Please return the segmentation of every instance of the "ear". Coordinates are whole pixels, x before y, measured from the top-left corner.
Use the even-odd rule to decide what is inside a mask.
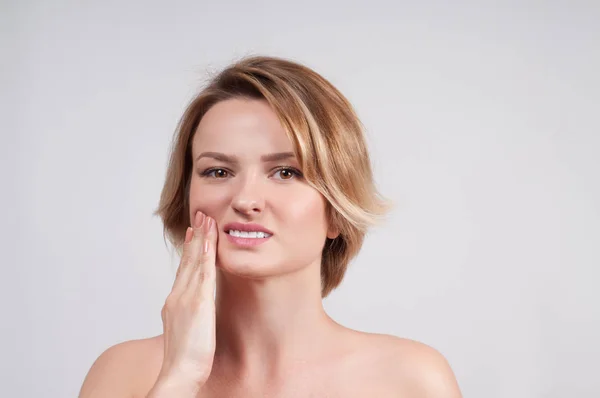
[[[330,227],[327,232],[327,238],[332,239],[334,239],[338,237],[340,233],[338,229],[333,227]]]
[[[330,239],[334,239],[338,237],[340,233],[339,229],[335,226],[336,223],[332,213],[334,211],[331,205],[332,204],[327,203],[326,212],[326,221],[328,225],[328,229],[327,232],[326,237]]]

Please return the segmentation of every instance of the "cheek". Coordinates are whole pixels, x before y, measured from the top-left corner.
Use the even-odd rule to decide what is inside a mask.
[[[223,203],[227,199],[228,195],[226,189],[212,189],[209,187],[199,187],[196,189],[190,191],[190,203],[209,204],[214,204]]]
[[[226,190],[220,189],[212,189],[206,186],[202,186],[198,184],[191,183],[190,190],[190,195],[189,199],[190,207],[190,213],[199,210],[214,218],[219,214],[219,210],[223,205],[223,203],[227,203],[227,194]]]
[[[280,210],[283,211],[280,219],[285,227],[278,246],[282,251],[281,255],[285,258],[284,262],[288,262],[297,266],[303,266],[313,262],[320,258],[326,239],[326,233],[325,208],[320,198],[313,195],[298,197],[292,200]]]
[[[325,208],[322,200],[320,196],[310,195],[298,195],[293,200],[289,200],[281,209],[284,218],[289,229],[295,233],[291,234],[296,237],[300,236],[309,237],[312,239],[320,239],[320,236],[326,234]]]

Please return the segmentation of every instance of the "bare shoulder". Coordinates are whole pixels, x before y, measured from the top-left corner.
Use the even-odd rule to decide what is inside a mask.
[[[79,398],[111,397],[120,398],[118,397],[129,398],[139,396],[140,392],[149,391],[158,375],[162,361],[162,335],[143,339],[126,341],[112,346],[105,350],[94,362],[85,378],[79,394]]]
[[[383,334],[363,334],[363,340],[370,348],[368,352],[372,362],[374,371],[381,377],[386,378],[386,383],[397,392],[401,392],[403,396],[409,397],[452,398],[461,398],[461,393],[455,375],[445,357],[438,351],[432,347],[414,340]]]

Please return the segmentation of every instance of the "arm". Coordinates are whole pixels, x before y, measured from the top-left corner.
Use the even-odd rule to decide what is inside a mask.
[[[197,211],[193,227],[187,227],[183,253],[173,288],[166,301],[161,314],[163,322],[163,345],[164,355],[159,375],[146,398],[179,397],[195,397],[210,374],[214,358],[215,342],[215,306],[214,301],[215,279],[215,263],[218,235],[215,220]],[[86,377],[78,398],[92,398],[101,397],[122,398],[137,395],[136,387],[144,361],[145,343],[138,341],[130,341],[113,346],[100,355],[93,365]]]

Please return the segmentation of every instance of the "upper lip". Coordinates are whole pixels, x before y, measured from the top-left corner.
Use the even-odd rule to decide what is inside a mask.
[[[253,223],[246,223],[232,222],[234,223],[229,223],[224,226],[224,231],[227,232],[231,230],[243,231],[250,232],[263,232],[272,235],[274,233],[261,225]]]

